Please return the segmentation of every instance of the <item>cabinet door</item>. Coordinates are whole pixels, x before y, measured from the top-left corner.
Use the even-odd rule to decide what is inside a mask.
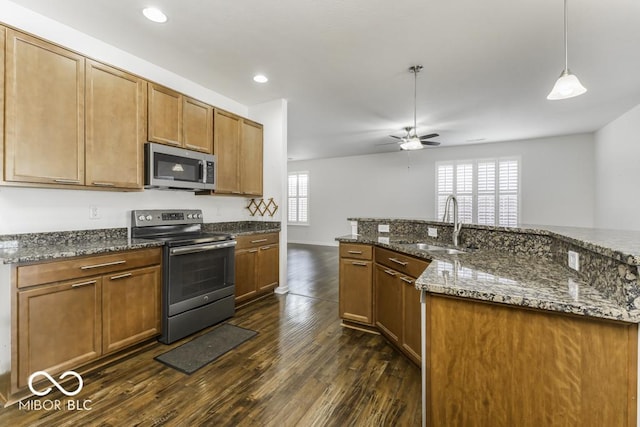
[[[403,276],[399,279],[403,282],[403,307],[402,312],[403,316],[402,329],[402,347],[405,352],[416,364],[420,365],[421,357],[421,317],[420,292],[415,287],[415,281],[409,277]]]
[[[4,112],[5,100],[5,77],[4,79],[5,71],[5,49],[0,48],[0,183],[4,178],[4,138],[5,133],[4,130],[4,118],[5,116]],[[5,46],[6,27],[0,26],[0,46]]]
[[[102,297],[103,303],[103,353],[115,351],[156,335],[160,334],[161,286],[160,266],[146,268],[104,276]]]
[[[257,280],[258,288],[258,292],[270,291],[276,287],[279,281],[279,244],[260,247],[258,253]]]
[[[399,278],[399,273],[386,267],[376,264],[375,269],[375,318],[376,324],[385,335],[393,342],[399,345],[402,331],[402,283]]]
[[[373,265],[371,261],[367,261],[345,258],[341,258],[339,270],[339,305],[340,317],[346,320],[354,321],[370,325],[373,325],[373,294],[372,281]]]
[[[256,275],[258,248],[246,249],[236,250],[235,255],[235,302],[238,303],[253,298],[257,293],[257,288]]]
[[[241,190],[243,194],[258,196],[263,195],[263,128],[259,124],[243,120],[242,125],[240,152],[240,163],[239,167]]]
[[[220,110],[215,110],[214,121],[214,153],[216,157],[217,172],[216,193],[223,193],[240,194],[239,176],[238,169],[240,151],[240,117],[234,115]]]
[[[146,95],[146,82],[140,78],[91,60],[87,60],[86,71],[86,185],[105,187],[134,188],[142,189],[143,185],[143,148],[145,131]]]
[[[52,374],[75,368],[100,356],[101,352],[101,278],[88,278],[85,279],[18,292],[18,387],[25,387],[29,376],[35,371],[44,370]]]
[[[38,39],[13,30],[7,30],[6,41],[6,101],[5,177],[6,181],[63,184],[84,184],[84,57]]]
[[[192,150],[200,151],[211,154],[213,151],[213,110],[211,106],[196,100],[187,97],[183,97],[183,143],[184,147]]]
[[[182,146],[182,94],[169,89],[149,82],[148,95],[148,134],[147,138],[149,141],[178,146]]]

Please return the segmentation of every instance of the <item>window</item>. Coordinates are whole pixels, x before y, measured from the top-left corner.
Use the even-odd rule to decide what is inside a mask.
[[[438,220],[443,217],[447,197],[452,194],[457,197],[460,222],[488,225],[517,226],[519,221],[519,159],[481,159],[467,161],[442,162],[436,163],[436,212]]]
[[[308,217],[309,177],[307,172],[294,172],[288,174],[288,224],[308,224]]]

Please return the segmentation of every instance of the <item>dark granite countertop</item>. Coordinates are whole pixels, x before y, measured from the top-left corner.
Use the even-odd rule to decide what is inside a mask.
[[[376,245],[432,261],[428,267],[416,281],[416,288],[430,293],[446,295],[518,306],[634,323],[640,323],[640,311],[634,307],[624,307],[613,298],[581,280],[578,274],[551,261],[540,257],[517,255],[494,249],[480,249],[451,255],[441,251],[428,251],[415,249],[409,243],[430,241],[421,236],[382,234],[375,235],[347,235],[336,238],[340,242],[350,242]],[[434,245],[443,245],[439,242],[433,241]]]
[[[104,229],[17,234],[13,235],[0,235],[0,259],[5,264],[9,264],[44,261],[86,255],[91,255],[128,250],[162,246],[162,242],[144,239],[128,239],[128,232],[126,228]],[[222,232],[238,236],[238,235],[280,232],[280,222],[274,221],[239,221],[235,222],[209,223],[203,225],[203,230],[210,232]]]
[[[102,254],[112,252],[146,248],[162,246],[162,242],[149,240],[137,239],[130,240],[125,238],[113,239],[69,243],[67,242],[51,243],[42,246],[20,245],[18,241],[8,241],[0,242],[0,258],[6,264],[33,262],[44,261],[78,256]]]

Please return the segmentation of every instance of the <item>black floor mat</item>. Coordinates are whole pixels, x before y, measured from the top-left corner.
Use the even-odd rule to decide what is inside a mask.
[[[187,374],[192,373],[226,353],[256,335],[256,331],[246,329],[225,323],[204,335],[198,337],[189,342],[184,344],[158,356],[155,359],[171,367]]]

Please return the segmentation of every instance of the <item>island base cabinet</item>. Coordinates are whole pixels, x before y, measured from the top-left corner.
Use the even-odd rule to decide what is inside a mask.
[[[339,317],[347,322],[352,322],[369,327],[374,325],[373,297],[373,251],[370,245],[347,243],[341,243],[339,249]],[[343,322],[346,327],[350,325]]]
[[[375,313],[376,325],[387,338],[394,344],[399,346],[402,334],[402,307],[403,303],[402,294],[403,286],[400,280],[400,273],[380,265],[375,265],[375,301],[376,311]]]
[[[427,425],[434,426],[579,426],[636,426],[637,410],[637,359],[638,329],[636,324],[596,320],[582,317],[509,307],[493,304],[432,295],[428,295],[426,303],[426,361]]]

